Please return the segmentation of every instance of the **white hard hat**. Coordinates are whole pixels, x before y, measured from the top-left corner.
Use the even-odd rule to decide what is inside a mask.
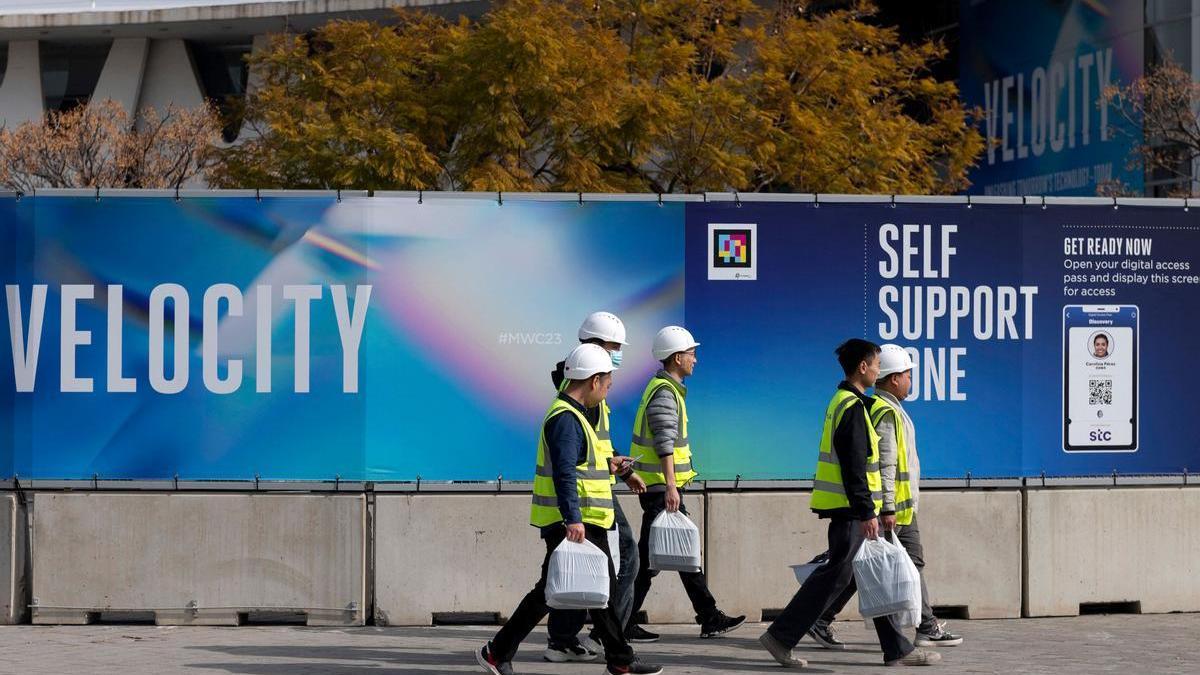
[[[572,350],[566,358],[564,365],[564,375],[567,380],[585,380],[597,374],[604,373],[609,373],[613,371],[612,359],[606,349],[594,344],[581,344]]]
[[[622,321],[616,315],[609,312],[599,311],[591,314],[585,319],[578,331],[578,340],[583,341],[590,339],[599,339],[605,342],[613,342],[626,345],[626,331]]]
[[[653,355],[656,360],[663,361],[676,353],[683,352],[698,346],[700,343],[696,342],[690,332],[680,326],[667,326],[658,332],[653,342]]]
[[[880,380],[890,375],[912,370],[915,366],[908,352],[901,346],[894,344],[883,344],[880,349],[880,369],[879,376]]]

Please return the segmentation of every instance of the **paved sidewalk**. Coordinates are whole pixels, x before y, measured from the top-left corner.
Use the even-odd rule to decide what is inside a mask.
[[[495,627],[329,629],[279,626],[222,628],[102,625],[69,627],[33,626],[0,627],[0,673],[69,673],[143,675],[166,673],[275,675],[296,674],[353,675],[480,672],[470,652],[493,634]],[[967,637],[964,646],[944,649],[945,661],[931,673],[1099,673],[1148,674],[1200,672],[1200,614],[1094,616],[1070,618],[954,622],[952,629]],[[718,675],[730,673],[839,672],[866,675],[885,672],[874,638],[859,621],[838,623],[839,634],[851,644],[847,652],[818,650],[806,639],[796,651],[811,662],[803,671],[784,671],[756,643],[764,624],[748,625],[720,640],[699,640],[695,626],[666,626],[663,642],[638,646],[645,658],[668,666],[667,673],[682,675]],[[518,673],[601,675],[603,664],[550,664],[541,660],[545,632],[540,629],[526,641],[514,665]]]

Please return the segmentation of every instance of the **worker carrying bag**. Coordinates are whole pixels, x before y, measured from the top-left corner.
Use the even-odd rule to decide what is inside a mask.
[[[663,511],[652,521],[649,537],[649,562],[651,570],[664,571],[698,572],[702,570],[700,536],[697,526],[682,512]]]
[[[586,540],[580,543],[564,540],[552,552],[547,572],[545,591],[546,604],[552,609],[602,609],[607,607],[609,596],[609,557],[594,544]]]
[[[919,621],[921,602],[919,574],[903,546],[883,536],[876,539],[866,539],[853,559],[853,570],[856,583],[861,615],[865,618],[872,618],[898,614],[902,623],[910,621],[914,610]]]

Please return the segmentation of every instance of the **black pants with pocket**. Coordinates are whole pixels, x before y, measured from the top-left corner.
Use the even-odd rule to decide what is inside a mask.
[[[546,604],[545,589],[551,554],[566,537],[566,527],[560,527],[545,536],[546,552],[541,568],[541,576],[533,588],[520,603],[508,621],[490,642],[493,652],[501,661],[511,661],[515,656],[521,642],[546,615],[549,609]],[[630,664],[635,658],[634,652],[626,640],[615,612],[610,604],[608,608],[589,610],[597,635],[605,649],[605,657],[608,664],[622,666]],[[607,530],[585,523],[585,538],[608,555]],[[613,597],[616,590],[616,577],[610,558],[609,563],[609,597]]]
[[[937,624],[937,620],[933,613],[929,600],[929,596],[923,572],[925,563],[916,514],[914,514],[912,522],[908,525],[897,525],[896,535],[899,542],[906,550],[917,569],[920,575],[922,606],[921,622],[918,628],[918,632],[933,631]],[[833,622],[855,593],[856,588],[852,578],[851,583],[843,593],[829,607],[818,622],[827,626]]]
[[[616,595],[610,598],[610,604],[616,612],[620,625],[624,626],[628,622],[633,602],[633,587],[639,568],[638,546],[629,522],[625,516],[618,500],[614,499],[615,515],[615,525],[618,532],[620,569],[617,578]],[[548,644],[556,646],[574,644],[587,619],[587,612],[583,610],[555,610],[551,609],[547,625],[548,631]]]
[[[653,577],[657,576],[658,572],[650,569],[649,560],[649,539],[651,526],[655,518],[666,509],[666,492],[647,492],[638,496],[643,511],[643,515],[638,546],[640,564],[637,577],[634,583],[634,596],[627,626],[635,625],[637,614],[642,606],[651,586]],[[708,588],[704,572],[678,572],[695,613],[697,623],[702,624],[717,613],[717,603]],[[683,502],[684,491],[680,490],[681,501],[680,510],[685,516],[688,512]]]
[[[809,576],[779,616],[768,628],[768,632],[787,647],[794,647],[830,606],[853,582],[853,559],[865,540],[860,528],[860,522],[852,519],[830,519],[828,529],[829,560]],[[913,645],[902,633],[892,617],[882,617],[873,620],[885,661],[892,661],[903,657],[913,650]]]

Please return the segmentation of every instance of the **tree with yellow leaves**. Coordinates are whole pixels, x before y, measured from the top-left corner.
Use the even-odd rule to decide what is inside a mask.
[[[257,131],[254,139],[225,151],[213,179],[228,187],[696,192],[710,190],[830,192],[947,193],[967,187],[966,173],[983,149],[983,141],[957,97],[955,84],[935,81],[927,68],[946,53],[937,44],[901,45],[895,30],[870,24],[875,9],[864,1],[850,9],[812,15],[798,2],[780,2],[772,13],[749,0],[504,0],[479,21],[452,23],[428,14],[400,12],[394,24],[334,21],[309,36],[282,35],[251,62],[260,84],[247,98],[245,116]]]

